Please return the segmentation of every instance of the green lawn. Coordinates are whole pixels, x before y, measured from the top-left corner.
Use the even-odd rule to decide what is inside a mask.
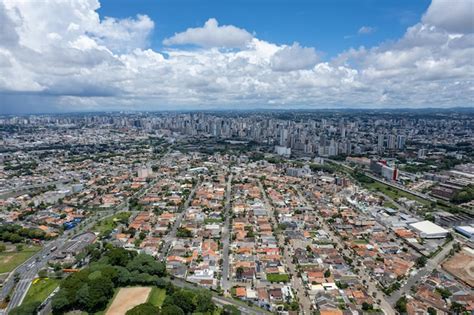
[[[161,307],[165,299],[166,295],[166,290],[161,288],[153,287],[151,292],[148,298],[148,302],[154,305],[154,306]]]
[[[384,184],[376,181],[375,181],[371,183],[363,183],[367,188],[382,192],[383,193],[396,201],[399,197],[400,198],[404,197],[411,200],[414,200],[425,206],[429,206],[430,205],[430,201],[423,199],[406,192],[390,186]]]
[[[289,275],[287,274],[267,274],[267,280],[271,282],[288,282],[289,280]]]
[[[122,212],[110,217],[109,217],[96,223],[92,229],[93,232],[97,232],[101,234],[103,234],[114,229],[118,224],[117,222],[120,220],[127,221],[131,214],[130,212]]]
[[[59,286],[60,280],[48,278],[43,278],[45,279],[34,280],[27,293],[23,302],[24,303],[38,302],[42,302]]]
[[[25,261],[32,256],[42,248],[38,246],[32,246],[26,247],[20,252],[6,252],[0,253],[0,273],[4,273],[12,271],[14,269]]]

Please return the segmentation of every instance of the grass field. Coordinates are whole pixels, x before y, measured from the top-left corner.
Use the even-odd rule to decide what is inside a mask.
[[[151,292],[148,298],[148,302],[154,305],[154,306],[161,307],[165,299],[166,295],[166,290],[161,288],[153,287]]]
[[[383,193],[396,201],[399,197],[400,198],[404,197],[411,200],[414,200],[425,206],[429,206],[430,205],[430,201],[423,199],[406,192],[390,186],[384,184],[376,181],[375,181],[371,183],[363,183],[363,185],[370,189],[382,192]]]
[[[23,303],[38,302],[42,302],[53,292],[55,288],[59,286],[60,281],[57,279],[46,278],[42,279],[35,279],[29,289],[24,299]]]
[[[32,246],[26,247],[20,252],[6,252],[0,253],[0,273],[4,273],[12,271],[14,269],[25,261],[32,256],[42,248],[38,246]]]
[[[271,282],[288,282],[289,280],[289,276],[286,274],[267,274],[267,280]]]
[[[101,234],[105,233],[114,229],[117,225],[117,221],[122,220],[127,220],[129,216],[130,217],[131,213],[129,212],[122,212],[113,216],[97,222],[92,229],[93,232],[97,232]]]

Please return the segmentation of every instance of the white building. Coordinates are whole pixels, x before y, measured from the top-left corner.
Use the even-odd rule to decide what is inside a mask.
[[[445,229],[438,225],[426,220],[427,221],[422,221],[415,223],[410,224],[410,227],[419,233],[420,237],[425,238],[445,238],[449,232],[449,231]]]

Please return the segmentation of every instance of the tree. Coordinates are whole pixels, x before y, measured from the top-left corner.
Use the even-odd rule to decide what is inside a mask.
[[[407,298],[404,296],[402,296],[402,297],[398,299],[396,303],[395,308],[397,310],[401,313],[406,313],[407,309]]]
[[[449,289],[445,288],[436,288],[436,291],[440,294],[443,299],[448,299],[452,294]]]
[[[453,313],[457,315],[457,314],[461,314],[466,311],[466,310],[465,306],[461,304],[456,302],[452,302],[450,309]]]
[[[421,256],[416,259],[416,266],[419,268],[421,268],[425,266],[427,261],[427,258],[425,256]]]
[[[185,312],[179,307],[175,305],[169,305],[162,307],[160,314],[161,315],[185,315]]]
[[[64,310],[66,310],[70,303],[70,302],[67,296],[66,291],[61,290],[53,297],[52,301],[52,304],[53,314],[60,314],[64,313]]]
[[[21,244],[17,244],[16,246],[16,250],[19,252],[22,251],[24,246]]]
[[[46,269],[42,269],[38,271],[38,274],[39,278],[46,278],[47,276],[47,271]]]
[[[113,265],[124,266],[126,266],[130,261],[133,255],[132,252],[121,248],[114,248],[109,251],[108,251],[106,255],[109,259],[109,263]]]
[[[331,275],[331,273],[329,269],[327,269],[324,273],[324,277],[327,278],[329,278]]]
[[[368,311],[373,309],[373,305],[366,302],[363,302],[362,307],[362,308],[364,311]]]
[[[159,314],[159,308],[155,306],[150,303],[145,303],[138,305],[131,309],[126,312],[126,315],[148,315]]]
[[[239,266],[236,270],[236,275],[237,279],[241,279],[242,275],[244,271],[244,268],[241,266]]]
[[[6,246],[4,244],[0,244],[0,253],[6,251]]]
[[[130,272],[137,271],[141,273],[147,273],[153,275],[164,276],[166,273],[166,266],[161,262],[156,261],[152,256],[144,254],[138,254],[133,260],[128,263],[126,267]]]
[[[193,313],[195,309],[195,305],[193,301],[194,294],[190,291],[186,290],[179,290],[172,295],[173,303],[175,305],[182,309],[186,314],[191,313]]]
[[[435,309],[432,307],[428,307],[427,311],[429,315],[436,315],[437,313],[436,309]]]
[[[36,315],[37,311],[37,308],[42,304],[39,302],[32,302],[28,303],[24,303],[21,305],[17,307],[12,309],[8,314],[11,315]]]
[[[198,312],[209,313],[213,313],[213,312],[216,308],[216,307],[212,301],[212,295],[209,291],[203,290],[199,290],[195,298],[196,310]]]

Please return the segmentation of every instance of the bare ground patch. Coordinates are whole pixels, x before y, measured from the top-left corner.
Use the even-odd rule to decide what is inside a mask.
[[[117,295],[115,297],[111,305],[106,312],[106,315],[123,315],[129,310],[138,305],[146,302],[151,291],[151,287],[130,287],[128,288],[121,288]]]
[[[474,255],[465,250],[462,250],[449,259],[443,264],[443,268],[448,272],[456,277],[471,287],[474,287]]]

